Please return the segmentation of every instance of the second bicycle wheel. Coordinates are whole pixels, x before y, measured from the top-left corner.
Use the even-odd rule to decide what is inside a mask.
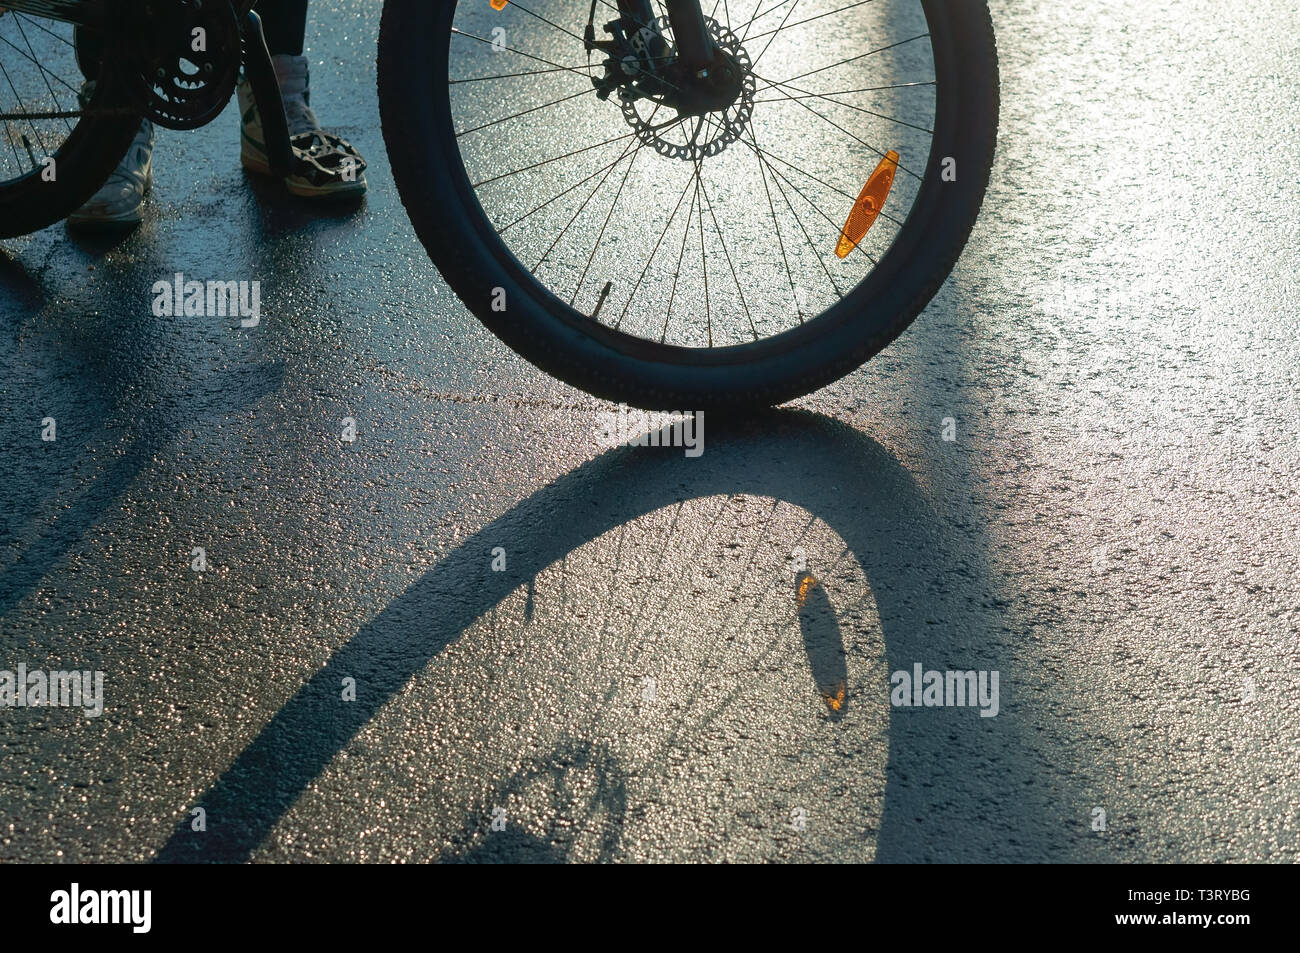
[[[0,240],[28,234],[63,219],[94,194],[109,177],[140,128],[140,116],[128,100],[115,58],[106,58],[91,74],[94,83],[86,83],[78,60],[77,37],[73,24],[45,16],[12,10],[0,2]]]
[[[644,407],[694,410],[775,404],[809,392],[853,370],[895,338],[929,302],[956,262],[980,209],[992,161],[998,118],[998,63],[987,6],[979,0],[702,0],[706,29],[723,55],[712,72],[673,70],[678,51],[665,4],[654,0],[648,20],[630,14],[639,4],[609,0],[470,0],[436,5],[414,0],[387,0],[380,40],[380,105],[394,176],[417,233],[445,278],[474,314],[509,345],[544,370],[595,395]],[[589,23],[606,46],[588,53],[583,42]]]

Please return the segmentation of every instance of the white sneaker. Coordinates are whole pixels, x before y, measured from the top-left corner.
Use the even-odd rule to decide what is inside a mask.
[[[142,120],[140,129],[119,165],[99,191],[68,218],[69,224],[81,228],[114,228],[138,225],[141,221],[143,202],[153,185],[152,154],[155,142],[154,127],[150,121]]]
[[[304,197],[351,197],[366,192],[365,161],[347,141],[323,131],[310,104],[309,67],[307,57],[280,54],[272,57],[284,104],[291,143],[300,162],[299,169],[284,180],[291,193]],[[247,170],[264,175],[271,174],[262,124],[250,83],[243,78],[236,89],[241,116],[241,163]]]

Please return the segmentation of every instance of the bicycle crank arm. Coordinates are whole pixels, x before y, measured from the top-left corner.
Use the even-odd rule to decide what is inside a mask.
[[[12,11],[93,28],[102,28],[111,22],[109,15],[109,0],[0,0],[0,12]]]
[[[282,179],[290,173],[295,163],[282,96],[259,16],[255,11],[249,11],[244,18],[244,65],[261,120],[269,166],[273,175]]]

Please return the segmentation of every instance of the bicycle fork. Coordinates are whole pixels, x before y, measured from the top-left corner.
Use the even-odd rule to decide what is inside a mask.
[[[668,17],[677,46],[678,61],[686,68],[697,71],[705,68],[713,61],[716,51],[715,45],[707,29],[699,0],[667,0],[666,4]],[[650,0],[619,0],[619,10],[624,17],[634,23],[651,24],[655,19]]]

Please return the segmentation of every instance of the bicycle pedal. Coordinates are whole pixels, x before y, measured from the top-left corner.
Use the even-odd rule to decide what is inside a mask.
[[[293,155],[292,174],[304,178],[318,186],[336,182],[353,182],[368,168],[367,163],[348,141],[332,134],[321,132],[312,132],[294,138],[291,142]]]

